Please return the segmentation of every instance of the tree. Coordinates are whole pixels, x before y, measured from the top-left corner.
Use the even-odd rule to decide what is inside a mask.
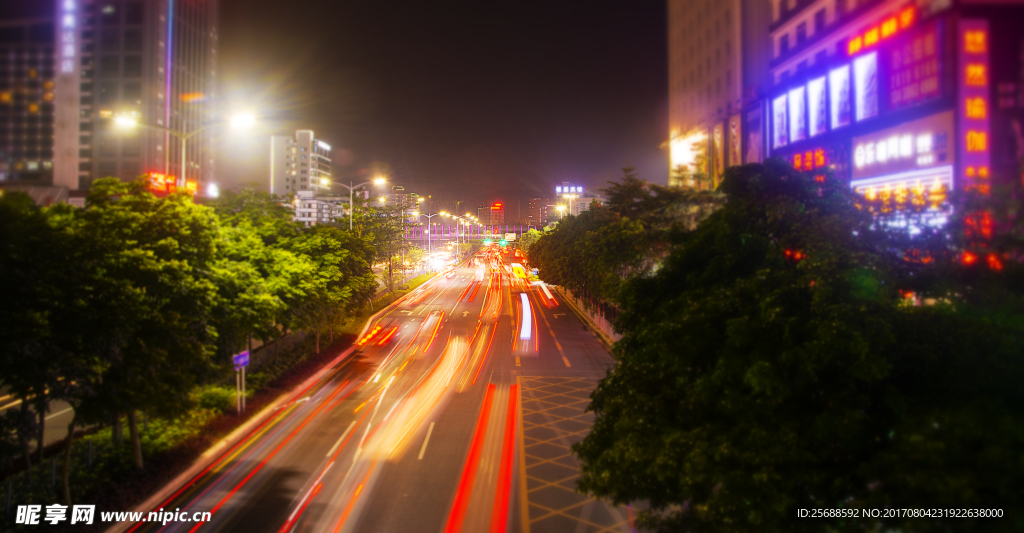
[[[525,253],[529,256],[530,247],[539,240],[543,233],[535,229],[531,229],[522,235],[520,242],[520,247],[524,253]]]
[[[876,223],[845,184],[828,178],[822,184],[775,161],[728,170],[721,188],[728,201],[691,231],[678,235],[670,254],[656,273],[631,279],[621,293],[621,314],[615,326],[623,335],[613,350],[617,363],[591,397],[596,419],[592,432],[572,449],[582,461],[580,490],[621,503],[644,500],[651,506],[638,517],[641,524],[664,531],[857,531],[883,524],[908,531],[981,527],[962,519],[795,520],[798,508],[1019,507],[1024,467],[1018,457],[1024,441],[1022,392],[1021,327],[978,310],[957,305],[908,306],[903,283],[918,266],[905,260],[895,238]],[[1024,522],[1014,518],[987,527],[1019,531]]]
[[[363,303],[374,294],[376,286],[369,261],[375,254],[368,238],[360,238],[354,233],[328,226],[317,225],[303,232],[289,244],[291,251],[297,255],[304,257],[315,266],[312,272],[297,283],[302,295],[293,308],[294,315],[299,325],[316,334],[316,349],[319,354],[320,334],[338,324],[343,317],[361,307]]]
[[[102,373],[102,386],[78,398],[75,415],[97,418],[107,414],[117,417],[127,414],[136,468],[142,468],[141,444],[136,421],[137,410],[172,418],[185,411],[190,405],[188,394],[200,378],[212,368],[211,357],[216,336],[211,315],[217,299],[217,288],[212,277],[216,264],[217,221],[211,209],[194,204],[187,194],[174,194],[162,199],[150,194],[142,181],[125,183],[112,179],[95,181],[86,200],[86,208],[73,214],[73,228],[83,243],[88,243],[87,263],[94,264],[104,293],[127,294],[132,298],[121,298],[122,308],[117,316],[129,315],[118,323],[98,317],[103,327],[117,331],[107,352],[109,367]]]
[[[550,283],[567,287],[578,295],[605,302],[616,302],[621,284],[629,277],[652,271],[665,256],[673,234],[691,227],[722,203],[722,195],[713,192],[671,188],[650,184],[638,178],[631,167],[626,167],[621,182],[611,182],[605,190],[606,202],[576,216],[565,217],[554,229],[547,230],[529,245],[529,256],[532,264],[538,268],[542,279]]]

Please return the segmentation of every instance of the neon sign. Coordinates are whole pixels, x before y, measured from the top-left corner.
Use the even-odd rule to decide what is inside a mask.
[[[910,122],[869,135],[855,138],[853,142],[854,179],[858,179],[888,173],[949,164],[951,159],[949,136],[953,129],[953,113],[948,111]]]
[[[974,188],[986,195],[989,191],[989,184],[991,155],[990,128],[988,112],[989,104],[989,37],[988,22],[984,20],[962,19],[959,26],[960,66],[959,80],[961,99],[959,104],[960,116],[960,132],[962,159],[962,175],[968,188]]]
[[[77,0],[64,0],[61,4],[60,33],[60,69],[62,73],[70,73],[74,72],[77,53],[76,35],[77,17],[76,13],[77,9]]]
[[[808,150],[803,153],[798,153],[793,156],[793,163],[794,169],[802,171],[808,171],[825,168],[827,164],[826,154],[824,149],[819,148],[814,150]]]
[[[916,21],[916,9],[912,6],[904,9],[898,14],[890,17],[858,34],[851,37],[847,45],[848,55],[854,55],[876,45],[881,41],[888,39],[911,26]]]
[[[889,59],[889,92],[890,108],[895,109],[909,106],[939,96],[941,88],[939,30],[938,23],[932,23],[907,36],[887,52]]]

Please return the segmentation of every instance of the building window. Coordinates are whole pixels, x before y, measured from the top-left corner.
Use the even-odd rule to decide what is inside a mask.
[[[814,20],[814,30],[815,34],[819,33],[824,29],[826,22],[826,11],[823,7],[815,13]]]
[[[100,75],[104,77],[118,77],[119,59],[117,55],[105,55],[100,57]]]
[[[797,46],[805,42],[807,38],[807,22],[802,22],[797,25],[796,32],[796,40]]]
[[[779,42],[779,55],[781,56],[787,54],[789,51],[789,34],[780,37]]]
[[[143,7],[142,2],[137,1],[127,2],[125,9],[125,24],[142,24],[143,20]]]
[[[124,32],[124,51],[141,51],[142,47],[142,34],[140,30],[131,29]]]
[[[116,82],[108,81],[103,81],[98,83],[98,90],[97,99],[99,104],[111,104],[117,99],[117,86]]]
[[[104,28],[100,34],[100,49],[103,51],[117,51],[119,46],[119,31],[115,28]]]
[[[133,56],[124,56],[124,77],[141,77],[142,73],[142,56],[133,55]]]
[[[122,97],[126,100],[137,100],[141,99],[141,83],[137,82],[127,82],[123,84],[122,93]]]

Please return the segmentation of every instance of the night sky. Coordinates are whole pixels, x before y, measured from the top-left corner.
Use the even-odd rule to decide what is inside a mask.
[[[220,101],[225,112],[254,110],[261,121],[257,129],[239,134],[225,131],[218,162],[218,180],[229,186],[251,181],[269,186],[269,136],[308,128],[333,146],[333,173],[339,181],[383,170],[393,184],[434,199],[430,211],[459,209],[463,213],[483,203],[505,201],[512,219],[519,201],[552,195],[554,185],[566,181],[598,189],[621,175],[621,167],[630,162],[644,178],[657,183],[667,182],[667,155],[659,146],[667,137],[667,70],[664,2],[659,0],[478,2],[311,0],[221,0]],[[27,17],[52,10],[52,0],[0,0],[0,12]]]
[[[307,127],[333,146],[334,174],[338,180],[383,169],[393,184],[435,199],[430,211],[475,208],[480,202],[505,201],[513,218],[518,201],[537,196],[552,195],[554,184],[566,181],[597,188],[621,175],[621,167],[630,162],[646,180],[667,182],[667,156],[659,147],[667,132],[665,5],[662,1],[558,2],[400,2],[222,0],[221,37],[221,80],[225,105],[274,113],[277,118],[263,117],[262,131],[225,141],[218,172],[226,182],[268,181],[267,135]]]

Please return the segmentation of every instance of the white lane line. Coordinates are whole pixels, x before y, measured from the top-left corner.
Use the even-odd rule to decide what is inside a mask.
[[[337,448],[353,428],[357,421],[353,420],[351,424],[336,442],[329,451],[326,455],[326,457],[330,457]]]
[[[566,366],[567,367],[571,367],[571,365],[568,359],[564,356],[562,358],[564,363]]]
[[[48,420],[51,418],[58,416],[71,411],[74,409],[70,407],[68,408],[63,410],[55,413],[52,413],[44,419]]]
[[[422,460],[430,438],[435,422],[431,422],[425,439],[418,456],[418,460]]]

